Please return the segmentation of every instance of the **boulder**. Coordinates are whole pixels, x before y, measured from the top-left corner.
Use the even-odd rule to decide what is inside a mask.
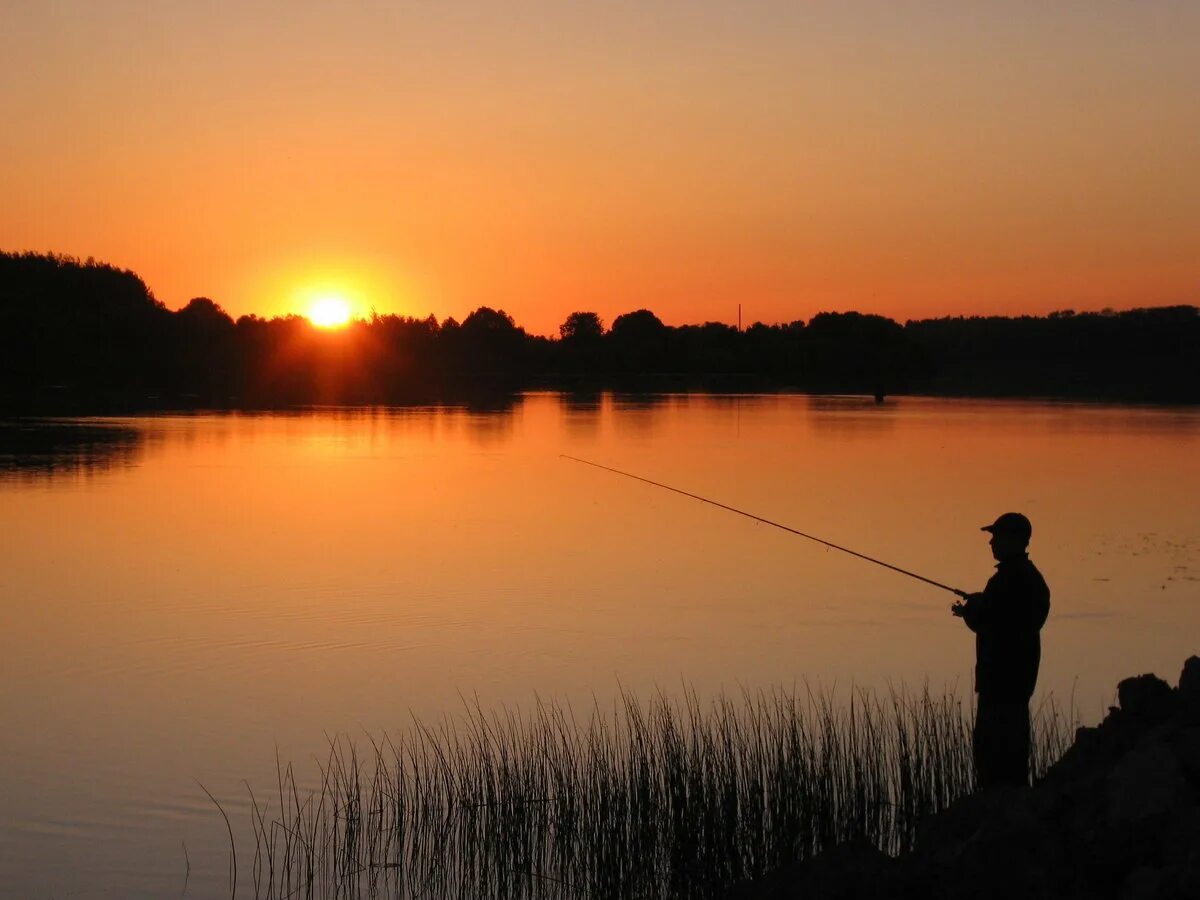
[[[1177,710],[1177,698],[1175,693],[1167,683],[1153,674],[1144,674],[1122,680],[1118,686],[1118,694],[1120,709],[1134,718],[1143,722],[1156,722],[1167,718]]]
[[[1171,749],[1163,741],[1155,740],[1135,749],[1123,758],[1108,776],[1106,788],[1109,821],[1117,825],[1163,815],[1191,802],[1189,786]]]
[[[1120,894],[1121,900],[1166,900],[1174,895],[1167,888],[1167,874],[1163,870],[1146,866],[1142,866],[1132,871],[1125,880]]]
[[[1193,805],[1188,808],[1178,810],[1164,828],[1160,849],[1162,862],[1184,868],[1189,864],[1200,864],[1200,806]],[[1194,896],[1200,896],[1199,891]]]
[[[1172,834],[1178,854],[1177,872],[1177,883],[1180,897],[1200,897],[1200,810],[1194,807],[1190,812],[1185,826]]]
[[[1180,766],[1181,770],[1192,786],[1194,790],[1200,791],[1200,725],[1191,725],[1180,729],[1169,736],[1169,744]]]
[[[1181,704],[1194,713],[1200,712],[1200,657],[1192,656],[1185,663],[1179,681],[1178,692]]]
[[[856,843],[836,846],[804,861],[791,864],[756,880],[739,885],[726,895],[726,900],[805,900],[816,897],[837,900],[889,900],[899,896],[893,877],[898,866],[898,861],[869,845]]]
[[[959,822],[964,828],[955,836],[944,829],[927,833],[925,844],[914,853],[906,865],[907,895],[925,898],[946,898],[971,897],[977,900],[1008,900],[1013,897],[1050,899],[1062,896],[1062,887],[1069,878],[1061,875],[1067,867],[1060,839],[1040,817],[1028,789],[1006,788],[987,792],[950,807],[947,823]],[[936,843],[928,839],[939,834]]]

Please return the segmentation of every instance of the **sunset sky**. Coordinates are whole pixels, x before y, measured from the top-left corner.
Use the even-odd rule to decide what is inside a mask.
[[[319,296],[345,295],[360,316],[368,311],[460,317],[481,304],[502,307],[533,332],[552,333],[572,309],[596,310],[605,319],[645,305],[670,324],[720,320],[783,321],[846,308],[904,318],[946,314],[1009,313],[1200,302],[1200,3],[1190,2],[609,2],[157,2],[9,0],[0,20],[0,249],[62,252],[132,268],[172,309],[204,294],[235,315],[302,312]]]

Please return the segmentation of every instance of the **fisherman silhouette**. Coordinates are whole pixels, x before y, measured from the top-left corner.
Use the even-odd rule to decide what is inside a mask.
[[[955,603],[950,609],[976,634],[975,689],[978,695],[973,741],[973,749],[978,787],[984,789],[1001,785],[1026,786],[1029,782],[1030,730],[1029,702],[1035,688],[1040,662],[1040,630],[1049,614],[1050,592],[1043,577],[1026,554],[1033,527],[1024,514],[1008,512],[980,530],[991,533],[990,547],[998,565],[982,592],[968,595],[964,602]]]

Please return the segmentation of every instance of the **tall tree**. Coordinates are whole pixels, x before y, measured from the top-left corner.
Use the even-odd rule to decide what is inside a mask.
[[[580,343],[598,341],[604,333],[603,322],[596,312],[577,311],[570,314],[559,329],[560,337],[565,341]]]

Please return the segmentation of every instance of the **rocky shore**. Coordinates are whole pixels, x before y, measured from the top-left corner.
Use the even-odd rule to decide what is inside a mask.
[[[1098,726],[1079,728],[1073,745],[1034,787],[1001,789],[969,795],[926,822],[912,851],[894,859],[868,846],[840,846],[735,888],[728,900],[798,900],[802,898],[865,898],[869,900],[956,898],[1119,898],[1123,900],[1177,900],[1200,897],[1200,656],[1186,661],[1177,688],[1150,674],[1125,679],[1118,687],[1119,702]]]

